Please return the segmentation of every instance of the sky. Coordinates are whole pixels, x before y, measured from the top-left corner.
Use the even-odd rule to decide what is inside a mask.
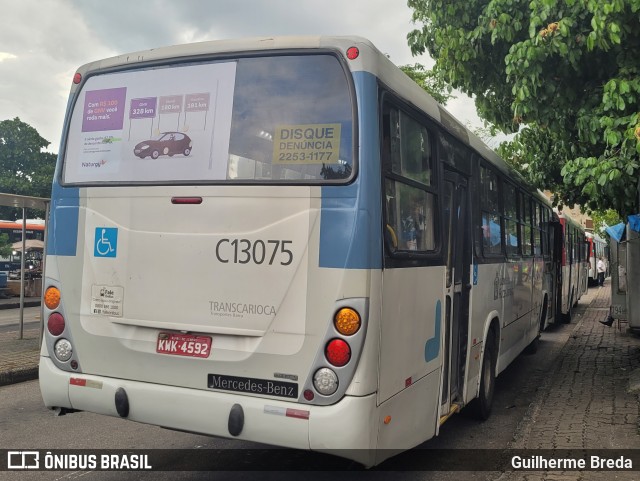
[[[0,120],[19,118],[36,129],[50,144],[48,151],[57,153],[71,81],[77,67],[89,62],[125,53],[171,45],[212,40],[285,35],[358,35],[369,39],[397,65],[420,63],[428,67],[434,63],[427,55],[412,57],[406,38],[407,34],[416,27],[411,21],[412,11],[404,0],[69,0],[3,0],[3,11],[0,17]],[[483,125],[475,113],[474,101],[457,92],[456,98],[449,101],[446,108],[463,123],[474,128]]]

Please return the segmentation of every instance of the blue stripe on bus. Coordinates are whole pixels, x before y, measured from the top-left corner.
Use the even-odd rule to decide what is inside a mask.
[[[381,193],[378,115],[378,90],[376,77],[367,72],[355,72],[354,79],[357,99],[359,106],[359,166],[357,179],[349,186],[322,186],[319,266],[327,268],[360,269],[382,269]]]
[[[79,188],[62,188],[54,179],[52,191],[52,198],[48,229],[47,244],[47,254],[61,256],[75,256],[77,252],[78,224],[79,212]]]

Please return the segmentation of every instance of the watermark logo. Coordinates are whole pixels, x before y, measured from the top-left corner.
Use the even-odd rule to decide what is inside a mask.
[[[149,453],[115,451],[101,452],[84,450],[72,451],[51,450],[44,453],[37,450],[22,451],[18,450],[8,450],[7,455],[7,461],[6,468],[0,460],[0,471],[10,470],[32,470],[36,471],[51,470],[57,471],[82,470],[114,470],[119,471],[142,470],[152,470]]]
[[[7,456],[7,465],[8,469],[22,470],[35,469],[39,469],[40,465],[39,456],[40,456],[38,451],[8,451]]]

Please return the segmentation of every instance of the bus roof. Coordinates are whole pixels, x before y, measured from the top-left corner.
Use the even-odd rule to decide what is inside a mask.
[[[604,243],[606,243],[606,241],[601,237],[599,235],[592,232],[585,232],[585,236],[589,238],[592,238],[597,241]]]
[[[371,42],[361,37],[353,36],[336,37],[314,36],[284,36],[280,37],[270,37],[227,40],[217,40],[162,47],[125,54],[85,64],[77,70],[81,74],[101,70],[122,67],[128,65],[138,65],[142,63],[151,63],[180,58],[186,59],[217,54],[229,54],[245,52],[257,52],[269,50],[334,48],[341,48],[345,50],[355,43],[369,46],[370,48],[375,49]]]
[[[575,227],[583,231],[584,233],[585,229],[584,226],[581,225],[578,221],[574,219],[568,214],[556,208],[554,208],[554,210],[557,214],[560,219],[564,219],[569,223]]]

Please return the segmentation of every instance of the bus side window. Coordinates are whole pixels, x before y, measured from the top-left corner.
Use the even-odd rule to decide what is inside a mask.
[[[534,241],[534,252],[536,256],[542,255],[542,230],[541,232],[542,224],[542,213],[540,204],[534,201],[533,204],[533,219]]]
[[[523,250],[522,248],[523,255],[529,256],[533,254],[532,231],[532,227],[531,202],[531,198],[526,195],[521,196],[522,202],[522,211],[523,233]]]
[[[385,216],[386,222],[384,236],[387,245],[392,251],[396,251],[400,247],[398,241],[398,226],[396,210],[397,202],[396,203],[395,186],[394,184],[388,180],[385,183]]]
[[[389,103],[385,103],[383,108],[381,136],[381,157],[383,169],[385,173],[385,230],[384,234],[386,246],[393,252],[400,251],[412,251],[423,252],[434,251],[436,247],[435,224],[435,213],[436,201],[433,187],[432,164],[432,149],[431,136],[425,127],[415,119]]]
[[[500,210],[498,179],[497,175],[486,167],[482,166],[480,182],[481,184],[481,195],[482,227],[483,249],[484,254],[500,254],[502,251],[502,230]]]
[[[435,249],[434,222],[434,198],[433,194],[392,179],[386,179],[385,183],[386,211],[386,229],[385,236],[388,246],[401,251],[431,251]]]
[[[506,252],[509,257],[519,256],[519,243],[517,217],[517,213],[516,190],[515,186],[509,183],[505,182],[503,191],[504,215],[505,233],[504,231]]]
[[[549,238],[549,212],[548,208],[541,204],[541,250],[544,257],[548,258],[550,253]]]

